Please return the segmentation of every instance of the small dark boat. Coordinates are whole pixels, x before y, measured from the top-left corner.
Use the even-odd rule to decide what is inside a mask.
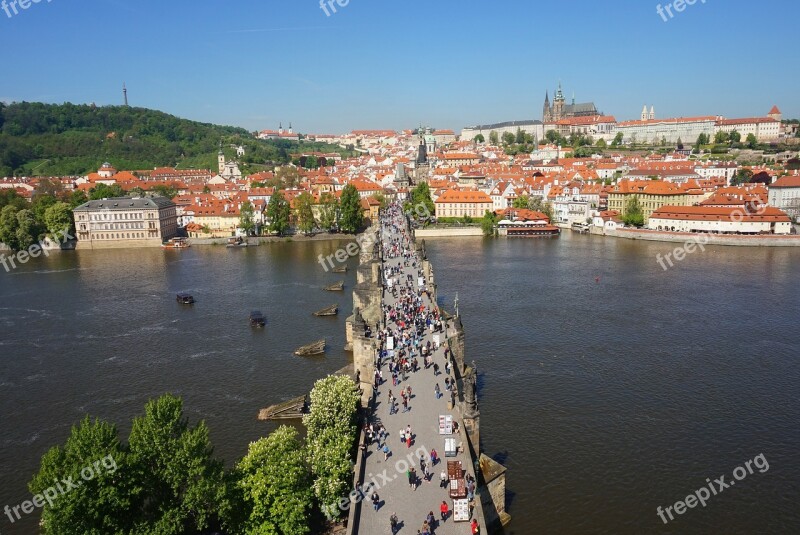
[[[187,293],[178,293],[176,297],[177,302],[187,305],[194,304],[195,300],[192,295],[191,295]]]
[[[334,316],[338,314],[338,303],[330,306],[313,313],[313,315],[318,316]]]
[[[298,356],[309,356],[323,354],[325,351],[326,341],[323,339],[301,347],[296,350],[294,354]]]
[[[260,328],[265,326],[266,320],[265,316],[258,310],[253,310],[250,315],[250,321],[251,327],[256,327]]]
[[[327,291],[343,291],[344,283],[344,281],[340,281],[336,283],[331,285],[324,288]]]
[[[332,271],[332,272],[337,273],[345,273],[348,271],[348,267],[346,266],[344,266],[342,267],[333,268]]]
[[[230,248],[247,247],[248,243],[240,236],[238,237],[232,237],[228,239],[227,247]]]

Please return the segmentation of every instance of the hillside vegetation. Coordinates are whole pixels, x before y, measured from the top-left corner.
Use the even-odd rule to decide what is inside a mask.
[[[97,170],[104,161],[109,161],[118,169],[138,170],[163,166],[216,169],[220,142],[228,160],[235,157],[235,146],[243,145],[247,154],[239,159],[243,172],[257,172],[271,165],[289,163],[291,154],[301,150],[347,153],[342,148],[324,144],[298,143],[279,140],[262,141],[254,138],[251,133],[242,128],[209,124],[179,118],[159,111],[121,106],[98,107],[93,105],[51,104],[21,102],[8,105],[0,103],[0,176],[45,176],[82,175]]]

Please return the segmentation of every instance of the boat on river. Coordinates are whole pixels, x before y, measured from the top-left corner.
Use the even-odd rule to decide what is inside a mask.
[[[244,240],[241,236],[236,237],[232,237],[228,239],[227,246],[229,248],[233,248],[246,247],[248,246],[248,242]]]
[[[161,248],[168,249],[184,249],[190,247],[190,245],[187,238],[173,238],[162,244]]]
[[[191,295],[187,293],[178,293],[176,296],[176,301],[179,303],[186,305],[190,305],[195,303],[195,300],[192,295]]]
[[[345,273],[348,271],[348,267],[346,266],[341,267],[333,268],[332,271],[334,273]]]
[[[266,319],[264,315],[259,310],[255,310],[250,313],[250,323],[251,327],[259,328],[263,328],[266,323]]]
[[[313,313],[313,315],[318,317],[325,316],[334,316],[338,314],[338,303],[330,306]]]
[[[344,283],[344,281],[340,281],[324,288],[327,291],[343,291]]]
[[[315,342],[306,345],[299,348],[293,353],[298,356],[309,356],[323,354],[325,351],[326,343],[326,339],[322,339]]]

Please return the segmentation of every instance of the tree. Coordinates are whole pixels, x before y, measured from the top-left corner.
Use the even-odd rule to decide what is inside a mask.
[[[338,509],[330,506],[337,503],[341,497],[347,495],[352,479],[352,468],[350,462],[350,452],[354,446],[357,431],[356,416],[360,401],[358,392],[352,379],[346,376],[329,376],[316,382],[310,394],[310,412],[303,417],[303,422],[307,429],[308,458],[314,478],[313,491],[325,511],[329,514],[338,513]]]
[[[683,150],[684,146],[682,141],[680,137],[678,137],[677,143],[676,147],[678,151]]]
[[[505,132],[504,134],[503,132],[502,138],[503,144],[507,146],[513,144],[515,141],[515,135],[509,132]]]
[[[168,394],[149,402],[145,407],[145,415],[134,419],[129,440],[130,457],[126,470],[138,481],[131,495],[131,509],[137,513],[134,533],[157,533],[166,535],[201,532],[218,523],[230,510],[222,463],[214,458],[207,427],[202,420],[193,428],[183,416],[183,404],[180,398]]]
[[[33,211],[24,209],[17,212],[16,216],[18,223],[16,231],[16,242],[19,249],[27,249],[37,241],[41,232],[41,229],[36,219]]]
[[[17,239],[17,231],[19,227],[17,216],[17,212],[19,211],[16,206],[9,204],[0,211],[0,242],[4,243],[12,250],[16,251],[20,249]]]
[[[746,144],[749,149],[755,149],[758,143],[758,141],[756,137],[753,133],[749,133],[746,137]]]
[[[515,137],[515,142],[518,144],[523,144],[526,142],[525,133],[522,129],[518,127]]]
[[[47,230],[51,238],[61,241],[66,234],[74,235],[74,220],[73,213],[69,205],[63,202],[58,202],[45,210],[44,220]]]
[[[753,171],[749,169],[745,168],[739,168],[734,175],[731,180],[731,184],[736,186],[747,183],[752,179],[753,175]]]
[[[491,130],[489,139],[491,144],[495,146],[499,144],[499,137],[496,131],[492,131]]]
[[[316,226],[316,221],[314,217],[313,209],[314,199],[308,192],[304,192],[295,198],[294,202],[297,215],[298,227],[303,233],[308,234],[314,230]]]
[[[90,200],[99,200],[107,198],[123,197],[127,194],[119,184],[115,184],[111,186],[103,183],[100,183],[90,190],[89,193]]]
[[[729,140],[732,144],[735,143],[740,143],[741,141],[741,135],[738,131],[734,130],[730,132],[729,136]]]
[[[155,195],[164,197],[169,199],[173,199],[178,193],[175,187],[162,184],[157,185],[152,187],[151,190]]]
[[[611,147],[616,147],[623,143],[623,134],[622,132],[618,132],[615,137],[612,141],[611,143]]]
[[[284,166],[279,168],[273,179],[269,181],[271,186],[281,189],[285,189],[294,187],[300,182],[300,175],[298,169],[294,166]]]
[[[289,203],[285,198],[283,194],[277,191],[271,196],[267,211],[267,215],[270,221],[270,231],[275,232],[280,236],[289,228],[290,215],[291,211]]]
[[[338,218],[339,208],[337,199],[333,194],[326,192],[320,196],[320,202],[321,206],[320,213],[320,219],[319,224],[322,229],[329,232],[335,228],[338,224]]]
[[[255,227],[254,207],[249,201],[245,201],[240,208],[240,216],[239,227],[244,231],[246,235],[250,235]]]
[[[605,140],[601,138],[595,143],[596,148],[604,149],[607,148],[607,144]]]
[[[363,213],[358,192],[354,185],[349,184],[343,188],[340,201],[340,210],[341,214],[340,223],[340,228],[347,233],[354,233],[358,231],[363,224]]]
[[[118,438],[116,426],[97,420],[91,422],[88,416],[82,422],[73,427],[64,447],[54,446],[43,455],[39,470],[28,484],[30,492],[35,495],[43,494],[57,482],[70,478],[79,485],[44,505],[42,512],[43,533],[71,534],[128,533],[132,525],[133,515],[130,498],[132,490],[132,484],[129,460]]]
[[[484,236],[494,236],[496,232],[495,226],[497,221],[497,216],[491,211],[487,210],[481,220],[481,225],[482,231]]]
[[[477,143],[485,143],[485,137],[481,134],[477,134],[473,139],[474,142]]]
[[[696,147],[694,148],[699,148],[704,145],[708,145],[710,141],[709,137],[706,133],[701,133],[700,135],[699,133],[696,143]]]
[[[310,532],[309,521],[309,514],[313,504],[313,494],[311,490],[311,477],[306,465],[307,452],[294,427],[281,426],[268,436],[250,444],[247,453],[237,466],[237,484],[242,491],[246,510],[249,514],[244,526],[246,533],[262,535],[305,534]]]
[[[529,197],[526,195],[520,195],[513,200],[512,207],[518,209],[528,209],[529,203]]]
[[[642,208],[638,196],[634,195],[627,200],[621,219],[626,225],[640,227],[644,226],[644,218]]]
[[[435,204],[432,199],[429,185],[425,182],[422,182],[411,191],[410,200],[404,206],[405,211],[410,213],[418,220],[429,220],[435,213]]]
[[[720,144],[725,143],[729,140],[729,135],[725,132],[721,130],[720,130],[715,133],[714,140],[715,145],[716,144]]]

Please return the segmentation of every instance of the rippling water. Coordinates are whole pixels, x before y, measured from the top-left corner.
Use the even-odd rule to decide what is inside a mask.
[[[800,283],[797,270],[800,250],[709,247],[664,272],[655,259],[676,246],[565,233],[559,240],[427,240],[427,251],[433,261],[441,300],[450,305],[457,290],[466,331],[467,352],[481,370],[483,451],[503,460],[509,468],[507,481],[512,519],[508,533],[742,533],[799,533],[800,424],[800,363]],[[691,509],[665,527],[656,514],[656,506],[668,507],[722,474],[730,480],[733,469],[761,453],[768,459],[769,471],[755,473],[707,502],[707,507]]]
[[[508,465],[510,533],[800,533],[800,454],[799,405],[800,289],[796,268],[800,250],[709,247],[664,272],[654,258],[676,246],[566,234],[557,240],[428,240],[441,300],[449,309],[457,291],[467,335],[467,351],[480,369],[483,450]],[[169,391],[183,396],[190,421],[206,419],[217,454],[230,462],[246,453],[247,444],[273,428],[254,419],[259,408],[305,393],[316,379],[347,365],[343,321],[350,312],[354,274],[326,274],[316,262],[317,255],[333,253],[336,242],[279,243],[243,250],[199,246],[185,251],[137,250],[76,252],[36,260],[11,273],[0,272],[0,398],[3,408],[0,441],[0,507],[30,498],[26,485],[47,448],[64,442],[71,426],[86,413],[118,423],[123,438],[148,399]],[[755,474],[664,526],[655,513],[698,488],[763,452],[770,471]],[[329,340],[326,358],[299,359],[290,354],[295,347],[324,336]],[[262,308],[269,320],[264,332],[252,332],[246,321],[252,308]],[[0,515],[2,533],[33,533],[36,519],[11,525]],[[338,301],[342,308],[337,318],[313,318],[311,312]],[[192,292],[198,302],[193,308],[180,307],[173,299],[178,291]],[[325,292],[319,288],[340,279],[346,280],[345,294]]]

